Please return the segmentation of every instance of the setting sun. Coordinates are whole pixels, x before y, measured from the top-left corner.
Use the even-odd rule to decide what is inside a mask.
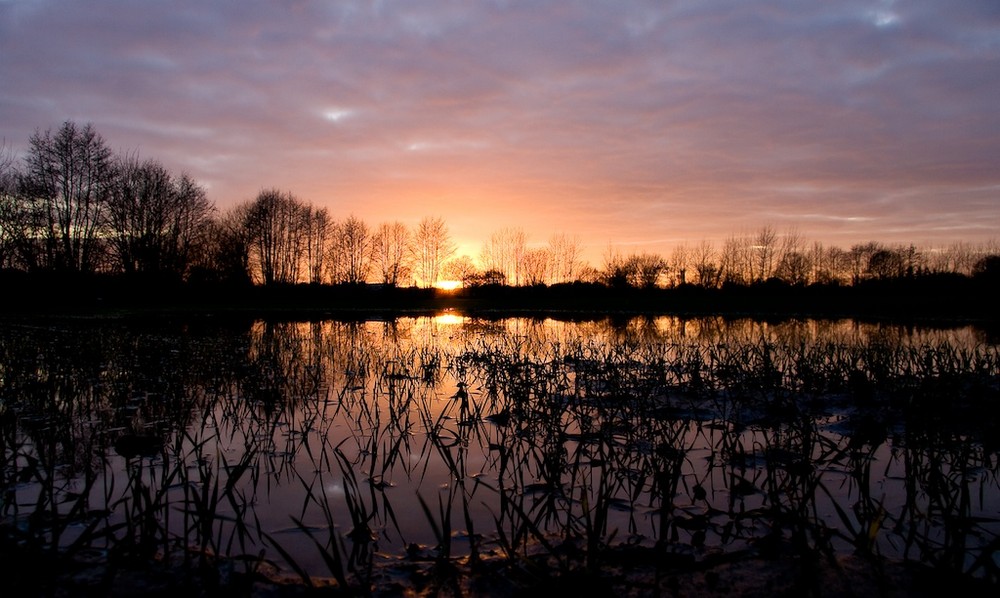
[[[458,289],[462,287],[462,282],[455,280],[442,280],[435,283],[434,286],[436,289],[444,291],[453,291]]]

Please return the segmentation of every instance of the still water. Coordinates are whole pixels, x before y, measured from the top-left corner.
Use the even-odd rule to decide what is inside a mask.
[[[263,558],[316,575],[362,570],[378,557],[462,558],[472,554],[512,558],[531,551],[574,552],[586,559],[608,548],[649,548],[692,562],[742,551],[792,550],[830,555],[851,552],[918,561],[996,580],[1000,542],[1000,349],[977,327],[931,329],[850,321],[762,321],[671,317],[566,321],[521,318],[485,320],[448,314],[385,321],[136,321],[8,321],[0,324],[0,440],[3,451],[0,514],[6,534],[40,545],[141,555],[210,554]]]

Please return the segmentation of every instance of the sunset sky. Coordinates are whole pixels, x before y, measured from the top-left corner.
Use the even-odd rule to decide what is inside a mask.
[[[222,210],[273,186],[331,210],[335,218],[354,214],[373,225],[389,219],[414,224],[423,216],[442,216],[466,253],[478,252],[481,241],[502,227],[520,227],[538,244],[560,231],[581,236],[595,262],[607,246],[667,253],[678,242],[714,241],[767,224],[840,246],[870,240],[936,245],[954,241],[983,242],[1000,237],[1000,0],[881,0],[481,1],[274,1],[0,0],[0,135],[12,151],[22,154],[32,133],[67,121],[92,122],[113,149],[159,160],[172,170],[192,174]]]

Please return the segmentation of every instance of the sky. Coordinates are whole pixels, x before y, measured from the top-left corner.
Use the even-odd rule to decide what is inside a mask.
[[[492,232],[520,227],[536,245],[558,232],[580,237],[593,261],[608,248],[666,253],[679,243],[715,242],[767,226],[840,247],[871,240],[932,246],[955,242],[984,243],[1000,237],[1000,0],[687,0],[545,1],[396,0],[390,1],[0,0],[0,134],[9,150],[22,156],[31,135],[70,121],[93,124],[113,149],[159,160],[171,170],[194,176],[221,211],[253,198],[263,189],[278,188],[343,218],[354,214],[372,225],[395,219],[413,225],[426,216],[443,216],[462,251],[473,255]]]

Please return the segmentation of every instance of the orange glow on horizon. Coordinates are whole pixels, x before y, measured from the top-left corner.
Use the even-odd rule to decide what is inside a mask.
[[[434,286],[436,289],[444,291],[453,291],[458,289],[462,287],[462,282],[454,280],[442,280],[435,283]]]

